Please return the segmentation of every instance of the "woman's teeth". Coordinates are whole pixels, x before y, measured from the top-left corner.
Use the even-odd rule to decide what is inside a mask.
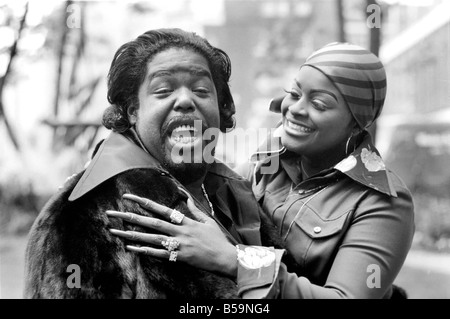
[[[287,121],[289,127],[292,129],[302,132],[306,133],[310,133],[314,131],[314,130],[301,125],[296,124],[289,121]]]

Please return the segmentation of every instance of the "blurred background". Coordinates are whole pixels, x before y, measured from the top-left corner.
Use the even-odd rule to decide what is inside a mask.
[[[108,106],[106,98],[106,77],[112,57],[120,45],[153,28],[177,27],[196,32],[229,54],[233,67],[231,85],[237,108],[237,130],[226,135],[229,142],[233,138],[246,146],[219,147],[218,153],[231,167],[246,160],[259,142],[241,136],[259,128],[271,128],[278,120],[278,115],[268,112],[268,103],[273,98],[282,95],[301,64],[311,52],[329,42],[346,41],[363,46],[380,56],[386,67],[388,75],[388,91],[384,111],[373,129],[376,144],[388,165],[402,177],[413,193],[416,209],[416,232],[412,249],[396,282],[408,291],[410,298],[450,299],[450,13],[450,0],[202,0],[102,1],[0,0],[0,298],[22,298],[24,252],[29,229],[44,203],[70,175],[84,168],[96,143],[109,133],[101,125],[102,112]]]

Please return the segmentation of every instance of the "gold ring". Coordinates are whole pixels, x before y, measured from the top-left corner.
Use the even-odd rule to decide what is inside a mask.
[[[181,224],[182,221],[185,216],[185,215],[178,211],[179,210],[173,209],[171,214],[170,217],[170,221],[175,224]]]
[[[176,251],[172,251],[170,252],[169,261],[177,262],[176,261],[178,252]]]
[[[170,252],[174,251],[179,247],[180,243],[179,241],[174,238],[171,237],[166,240],[167,241],[162,241],[161,244]]]

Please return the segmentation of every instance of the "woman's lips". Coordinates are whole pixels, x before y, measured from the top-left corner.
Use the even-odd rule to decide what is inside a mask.
[[[315,131],[315,130],[307,126],[300,124],[292,122],[293,121],[286,120],[284,125],[287,130],[288,133],[295,133],[303,135],[308,134],[309,134]]]

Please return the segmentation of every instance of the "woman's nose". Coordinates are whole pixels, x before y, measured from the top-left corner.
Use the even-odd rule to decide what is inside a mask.
[[[192,91],[186,88],[182,88],[178,90],[178,93],[175,101],[174,108],[175,110],[185,112],[194,111],[195,109],[195,104],[194,100],[193,93]]]
[[[294,103],[289,106],[288,109],[293,115],[307,116],[308,115],[307,106],[307,102],[304,96],[301,97],[301,98]]]

